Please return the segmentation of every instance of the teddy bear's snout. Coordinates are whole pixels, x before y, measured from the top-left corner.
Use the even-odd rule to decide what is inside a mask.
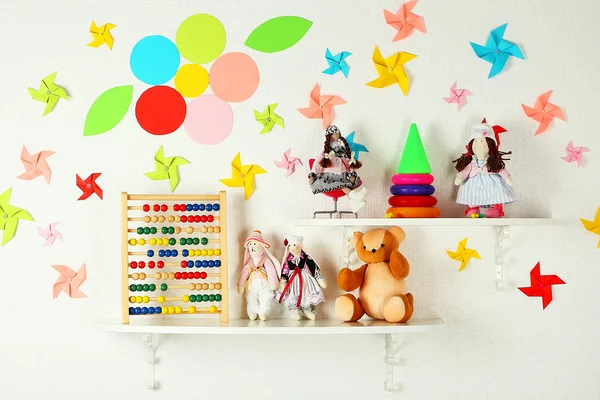
[[[374,248],[370,250],[372,251],[370,252],[374,253],[378,250],[375,248]]]

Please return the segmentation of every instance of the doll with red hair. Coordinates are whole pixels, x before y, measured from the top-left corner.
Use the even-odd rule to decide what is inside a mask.
[[[510,174],[505,168],[504,156],[512,152],[503,152],[498,149],[499,143],[498,130],[484,122],[481,124],[475,125],[471,128],[471,132],[467,146],[467,152],[457,159],[453,161],[458,172],[455,179],[455,185],[460,185],[457,197],[457,203],[466,205],[465,216],[470,217],[475,214],[479,215],[483,214],[486,218],[498,218],[504,216],[503,205],[512,203],[516,201],[516,196],[512,186],[513,182]]]

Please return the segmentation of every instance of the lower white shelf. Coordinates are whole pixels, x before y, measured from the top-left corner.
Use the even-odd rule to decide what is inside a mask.
[[[233,319],[226,323],[222,323],[215,319],[154,319],[141,317],[138,321],[134,320],[128,325],[122,324],[118,319],[97,321],[94,326],[96,330],[109,332],[130,333],[165,334],[228,334],[232,335],[241,334],[245,335],[252,334],[270,334],[283,335],[287,334],[302,335],[317,335],[376,334],[396,334],[431,331],[443,327],[444,321],[438,318],[426,319],[411,319],[408,323],[397,324],[376,320],[366,319],[358,322],[346,323],[331,319],[325,319],[313,321],[307,320],[276,319],[264,321],[251,321],[247,319]]]

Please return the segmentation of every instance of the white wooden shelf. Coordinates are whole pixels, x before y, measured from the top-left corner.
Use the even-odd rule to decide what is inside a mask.
[[[549,226],[558,224],[558,219],[548,218],[449,218],[330,218],[318,218],[316,219],[300,219],[292,221],[295,226],[476,226]]]
[[[346,323],[335,320],[327,319],[313,321],[307,320],[276,319],[264,321],[251,321],[247,319],[234,319],[225,324],[213,319],[162,319],[147,317],[139,317],[138,321],[134,320],[129,324],[122,324],[119,319],[97,321],[94,326],[96,330],[109,332],[147,334],[190,334],[209,335],[213,334],[244,335],[252,334],[263,335],[267,334],[282,335],[336,335],[359,334],[391,334],[414,333],[431,331],[443,327],[444,321],[438,318],[428,319],[411,319],[408,323],[396,324],[366,318],[358,322]]]

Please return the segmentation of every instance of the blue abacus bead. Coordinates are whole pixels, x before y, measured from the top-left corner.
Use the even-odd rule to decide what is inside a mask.
[[[214,268],[215,264],[214,260],[209,260],[208,263],[208,267],[212,268],[213,266]]]
[[[195,211],[199,211],[199,205],[197,204],[193,204],[192,206],[192,210]]]
[[[199,204],[199,211],[204,211],[205,209],[205,204]]]
[[[139,307],[135,307],[134,312],[135,315],[140,315],[141,313],[141,308]]]
[[[171,257],[171,250],[165,250],[165,257]]]
[[[221,265],[221,261],[219,260],[215,260],[215,267],[220,267]]]
[[[210,211],[208,212],[212,211],[213,207],[211,204],[207,204],[206,207],[206,211]]]
[[[158,306],[156,307],[155,308],[155,313],[157,314],[161,314],[162,310],[162,307]]]
[[[155,308],[153,307],[149,307],[148,309],[148,313],[150,314],[154,314],[155,312]]]
[[[202,263],[202,267],[208,267],[208,262],[207,260],[203,260]]]
[[[200,260],[196,260],[195,263],[196,268],[200,268],[201,266],[201,262]]]
[[[186,206],[186,210],[188,211],[192,211],[193,207],[192,204],[187,204]]]
[[[192,268],[194,266],[194,262],[192,260],[188,260],[190,261],[187,261],[187,266],[188,268]]]
[[[159,250],[158,255],[160,257],[164,257],[165,255],[165,251],[163,250]]]
[[[148,250],[147,252],[147,256],[149,257],[153,257],[154,255],[154,251],[152,250]]]
[[[148,314],[148,309],[147,307],[143,307],[141,310],[141,313],[144,315]]]
[[[190,252],[186,249],[182,250],[182,256],[184,257],[188,257],[189,253]]]
[[[214,205],[213,203],[213,211],[219,211],[220,207],[220,205],[215,203]]]
[[[178,250],[174,249],[171,252],[172,257],[177,257],[178,255]]]
[[[129,315],[133,315],[135,311],[134,307],[129,307]]]

